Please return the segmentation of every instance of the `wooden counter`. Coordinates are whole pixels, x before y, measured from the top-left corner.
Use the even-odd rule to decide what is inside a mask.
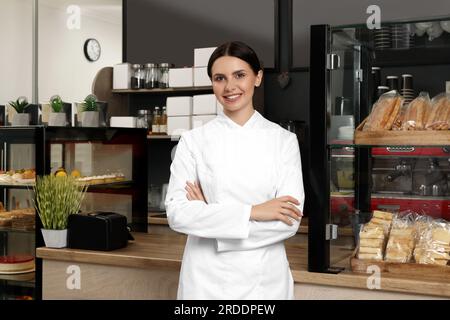
[[[37,248],[37,256],[43,259],[43,299],[175,299],[179,273],[186,236],[178,234],[152,234],[134,233],[135,240],[125,248],[109,252],[88,251],[84,250]],[[286,248],[295,284],[295,295],[297,299],[402,299],[450,297],[450,283],[443,283],[437,279],[413,279],[383,274],[381,278],[380,289],[368,290],[367,285],[369,275],[352,273],[347,271],[336,274],[311,273],[307,271],[307,245],[304,239],[298,239],[294,237],[286,241]],[[348,270],[349,264],[350,249],[341,248],[340,250],[333,250],[333,259]],[[71,287],[70,282],[73,275],[73,266],[79,267],[82,272],[80,289]]]

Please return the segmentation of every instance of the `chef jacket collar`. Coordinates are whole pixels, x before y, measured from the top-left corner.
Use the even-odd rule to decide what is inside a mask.
[[[220,119],[230,128],[236,128],[240,129],[244,128],[248,129],[253,128],[261,117],[262,117],[258,111],[254,110],[254,111],[253,115],[249,118],[245,124],[241,126],[235,122],[224,113],[220,113],[219,115],[219,119]]]

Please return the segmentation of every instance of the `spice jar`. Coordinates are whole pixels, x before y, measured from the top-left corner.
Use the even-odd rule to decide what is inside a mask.
[[[159,79],[159,75],[158,68],[157,64],[153,63],[148,63],[146,64],[145,65],[145,88],[149,89],[158,88],[159,86],[159,82],[158,84]]]
[[[169,63],[160,63],[159,66],[159,71],[160,75],[159,80],[159,88],[168,88],[169,86]]]
[[[131,78],[131,88],[133,89],[137,89],[144,88],[145,77],[144,70],[140,64],[134,64],[132,65],[133,71]]]

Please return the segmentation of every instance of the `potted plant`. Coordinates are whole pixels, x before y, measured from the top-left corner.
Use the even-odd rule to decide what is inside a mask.
[[[28,102],[27,98],[22,96],[16,99],[18,100],[14,101],[10,101],[9,104],[16,112],[13,116],[12,114],[11,125],[14,126],[28,126],[30,122],[30,114],[26,113],[26,109],[31,105]]]
[[[43,225],[42,233],[47,247],[56,248],[62,248],[67,246],[67,225],[69,214],[78,214],[87,189],[87,185],[78,183],[75,178],[68,176],[45,175],[47,176],[37,177],[35,186],[33,188],[35,195],[34,205]]]
[[[64,111],[64,104],[60,96],[56,95],[52,97],[51,96],[50,101],[51,111],[49,115],[49,126],[66,126],[66,114]]]
[[[98,127],[99,125],[99,114],[98,109],[97,98],[94,94],[89,94],[84,100],[82,108],[81,117],[81,122],[83,127]]]

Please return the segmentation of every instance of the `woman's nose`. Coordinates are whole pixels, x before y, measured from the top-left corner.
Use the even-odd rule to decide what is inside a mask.
[[[231,92],[232,91],[236,88],[235,83],[233,80],[228,80],[226,83],[225,87],[225,91]]]

